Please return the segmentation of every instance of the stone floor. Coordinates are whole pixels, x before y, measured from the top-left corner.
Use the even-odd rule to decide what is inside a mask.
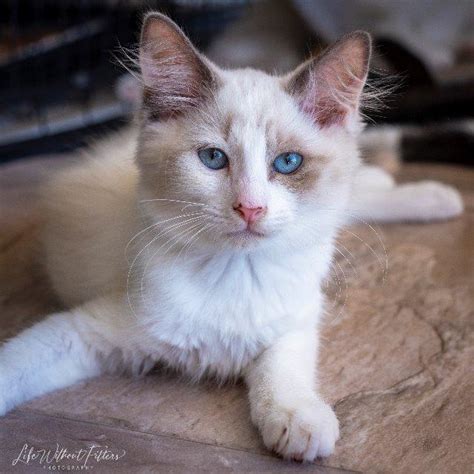
[[[25,443],[36,448],[56,448],[56,443],[70,451],[95,445],[107,446],[121,459],[88,463],[98,472],[316,472],[329,473],[345,471],[423,473],[474,473],[474,170],[451,167],[411,165],[402,169],[402,179],[437,178],[456,185],[463,193],[467,208],[464,216],[451,222],[423,225],[358,226],[341,234],[339,255],[328,291],[336,301],[325,324],[321,365],[323,392],[334,406],[341,423],[342,435],[334,455],[319,465],[302,465],[283,462],[266,452],[250,422],[244,387],[238,386],[191,385],[172,374],[156,373],[139,380],[105,376],[35,400],[0,419],[0,472],[43,472],[46,466],[37,459],[12,465]],[[0,168],[0,339],[7,338],[57,306],[37,261],[37,233],[42,221],[36,198],[36,186],[60,160],[56,158],[17,162]]]

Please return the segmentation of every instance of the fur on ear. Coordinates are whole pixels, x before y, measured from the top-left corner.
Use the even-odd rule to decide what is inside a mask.
[[[288,91],[296,97],[303,111],[309,115],[322,128],[335,125],[344,126],[350,126],[351,121],[357,120],[361,94],[367,78],[371,53],[371,39],[369,34],[363,31],[356,31],[345,36],[337,42],[319,57],[306,61],[285,79],[285,84]]]
[[[141,35],[139,55],[139,61],[144,88],[143,100],[145,106],[149,109],[151,117],[161,120],[178,115],[188,108],[196,106],[204,99],[214,80],[213,75],[208,65],[177,25],[167,17],[158,13],[150,13],[145,18]]]

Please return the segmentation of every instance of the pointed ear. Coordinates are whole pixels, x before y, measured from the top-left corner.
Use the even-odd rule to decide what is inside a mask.
[[[157,13],[150,13],[145,18],[141,35],[139,61],[144,87],[144,106],[149,109],[151,117],[161,120],[178,115],[190,107],[198,105],[206,96],[214,81],[213,74],[204,60],[178,26],[164,15]]]
[[[295,96],[304,112],[311,116],[318,125],[323,128],[333,125],[348,126],[351,120],[357,119],[361,94],[367,77],[371,52],[371,39],[368,33],[361,31],[356,31],[344,37],[327,50],[323,55],[318,58],[307,61],[284,79],[288,91]]]

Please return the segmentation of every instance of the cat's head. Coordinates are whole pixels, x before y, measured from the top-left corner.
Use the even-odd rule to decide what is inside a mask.
[[[139,60],[144,87],[140,134],[137,158],[141,175],[140,198],[145,212],[152,224],[159,221],[163,234],[182,243],[194,239],[194,245],[207,245],[252,249],[269,245],[299,245],[332,235],[349,195],[352,177],[359,162],[356,137],[360,129],[359,106],[362,90],[367,76],[371,45],[369,34],[358,31],[345,37],[318,58],[309,60],[283,78],[251,69],[223,70],[198,53],[179,28],[165,16],[153,13],[147,16],[143,26]]]

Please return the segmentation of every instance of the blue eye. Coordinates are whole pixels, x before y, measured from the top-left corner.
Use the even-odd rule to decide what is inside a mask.
[[[289,174],[297,170],[301,165],[303,161],[303,157],[299,154],[294,152],[289,152],[278,155],[273,163],[273,168],[279,173],[285,174]]]
[[[214,170],[218,170],[228,166],[228,159],[226,155],[222,150],[215,148],[208,148],[199,151],[198,155],[203,164],[209,168]]]

